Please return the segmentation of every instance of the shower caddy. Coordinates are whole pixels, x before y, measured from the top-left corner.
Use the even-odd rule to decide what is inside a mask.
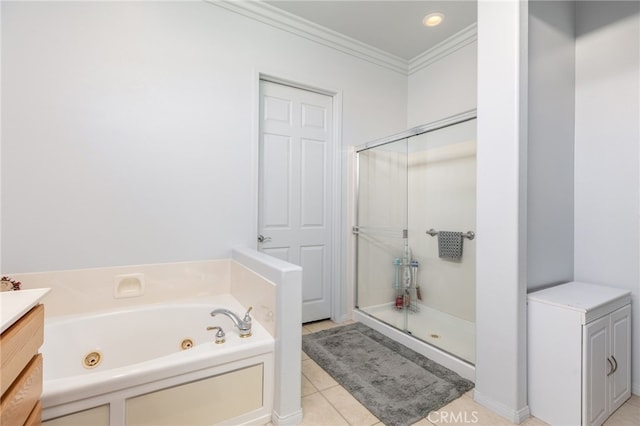
[[[403,234],[404,245],[402,258],[396,258],[393,262],[395,269],[395,279],[394,283],[395,297],[395,301],[394,306],[396,310],[401,310],[406,309],[412,312],[419,312],[418,300],[422,299],[418,282],[418,273],[419,261],[411,259],[411,252],[408,243],[408,230],[404,229]]]

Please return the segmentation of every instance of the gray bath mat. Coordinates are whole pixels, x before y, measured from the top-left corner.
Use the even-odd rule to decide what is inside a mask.
[[[309,357],[315,361],[372,413],[388,426],[410,425],[427,416],[430,412],[438,409],[457,398],[467,391],[473,388],[474,384],[448,369],[360,323],[355,323],[302,336],[302,347]]]

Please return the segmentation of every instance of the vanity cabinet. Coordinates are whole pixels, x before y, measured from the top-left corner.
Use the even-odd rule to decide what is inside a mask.
[[[38,351],[43,342],[44,326],[44,305],[37,305],[30,310],[4,331],[0,336],[0,358],[1,362],[0,377],[0,386],[2,393],[0,405],[0,424],[7,425],[41,425],[41,408],[39,400],[42,390],[42,356]]]
[[[631,307],[630,291],[579,282],[571,282],[528,294],[528,373],[529,405],[532,415],[550,424],[565,425],[600,425],[631,396]]]

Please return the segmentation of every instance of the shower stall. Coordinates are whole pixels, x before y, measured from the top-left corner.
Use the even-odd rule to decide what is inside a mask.
[[[476,198],[476,121],[475,110],[366,144],[356,149],[356,221],[353,230],[356,241],[356,318],[446,366],[472,379],[475,356],[475,236]]]

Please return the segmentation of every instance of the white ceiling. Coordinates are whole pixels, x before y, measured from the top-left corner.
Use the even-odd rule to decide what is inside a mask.
[[[266,3],[387,52],[406,60],[412,59],[456,33],[476,22],[477,16],[477,0],[446,0],[442,1],[422,0],[405,1],[397,0],[376,1],[364,0],[302,0],[272,1],[268,0]],[[428,13],[439,12],[445,15],[443,23],[436,27],[429,28],[422,25],[422,20]]]

